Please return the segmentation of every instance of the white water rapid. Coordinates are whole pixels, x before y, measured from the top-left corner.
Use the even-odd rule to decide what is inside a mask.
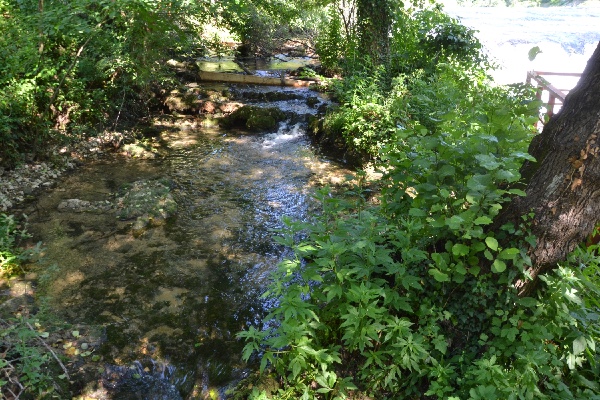
[[[512,7],[449,7],[444,10],[452,16],[458,17],[463,24],[478,31],[477,36],[489,52],[503,68],[492,74],[498,83],[505,84],[525,81],[527,71],[533,70],[549,72],[570,72],[581,73],[600,40],[600,7],[581,7],[524,8]],[[553,77],[552,83],[564,88],[571,88],[577,83],[573,78],[557,83]],[[531,62],[528,58],[528,51],[537,45],[542,52]]]

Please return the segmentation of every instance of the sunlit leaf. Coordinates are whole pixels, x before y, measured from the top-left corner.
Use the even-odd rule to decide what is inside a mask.
[[[498,241],[494,237],[488,236],[490,237],[486,237],[485,242],[488,247],[492,250],[496,251],[498,248]]]
[[[493,262],[492,267],[492,271],[496,273],[500,273],[504,271],[506,268],[506,264],[502,261],[498,259],[497,259]]]
[[[444,273],[435,268],[433,268],[429,270],[429,274],[433,276],[434,279],[439,282],[447,282],[450,280],[447,274]]]

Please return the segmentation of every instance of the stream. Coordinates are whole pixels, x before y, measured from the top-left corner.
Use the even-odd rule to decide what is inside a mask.
[[[282,227],[282,218],[307,219],[316,209],[311,196],[314,186],[341,183],[348,172],[314,151],[305,133],[304,123],[280,123],[278,130],[259,134],[213,128],[193,129],[164,125],[160,136],[166,147],[157,158],[144,160],[115,155],[84,166],[60,182],[56,188],[41,195],[25,212],[29,217],[29,229],[45,246],[43,285],[44,307],[66,321],[83,326],[80,330],[98,338],[92,347],[101,360],[93,367],[104,373],[100,383],[90,374],[86,398],[136,399],[225,398],[229,386],[245,376],[245,367],[240,358],[243,344],[234,336],[247,325],[260,322],[268,305],[262,297],[271,273],[287,251],[273,242],[274,230]],[[160,210],[177,207],[175,212],[137,227],[141,217],[124,219],[117,205],[139,188],[157,187],[168,192],[168,199]],[[306,106],[306,98],[317,94],[305,89],[294,89],[295,99],[277,101],[277,107],[303,114],[314,113],[316,108]],[[256,88],[252,91],[289,90],[280,88]]]
[[[319,209],[310,196],[315,187],[342,183],[348,171],[315,151],[305,133],[305,123],[288,121],[272,131],[259,134],[209,127],[193,129],[186,125],[158,124],[163,149],[151,160],[112,155],[87,164],[60,181],[56,187],[42,194],[22,211],[29,216],[29,231],[44,244],[44,263],[39,277],[43,307],[61,319],[73,324],[87,340],[85,350],[97,357],[93,363],[74,354],[70,362],[80,365],[81,394],[88,399],[227,399],[227,390],[248,373],[240,356],[243,345],[234,335],[249,324],[258,324],[270,304],[260,296],[266,290],[271,272],[288,251],[274,242],[275,229],[281,228],[283,216],[305,220]],[[599,37],[597,25],[561,23],[578,31],[565,36],[563,42],[527,33],[524,40],[519,27],[546,26],[534,21],[535,9],[518,14],[490,9],[463,9],[451,13],[462,17],[464,22],[480,31],[481,40],[511,68],[505,82],[522,81],[532,65],[526,58],[527,50],[538,44],[550,59],[564,61],[564,52],[572,62],[562,67],[580,72],[582,65],[573,61],[585,58]],[[316,112],[317,106],[309,106],[306,100],[318,95],[306,89],[293,89],[295,97],[267,103],[297,115],[294,121]],[[157,191],[161,196],[154,215],[123,213],[135,190],[137,194]],[[213,67],[207,59],[206,69],[226,70],[238,68],[229,60]],[[238,92],[293,91],[281,88],[237,88]],[[499,36],[495,29],[502,29],[500,20],[515,28]],[[598,10],[590,10],[583,17],[597,22]],[[557,16],[546,13],[546,20]]]

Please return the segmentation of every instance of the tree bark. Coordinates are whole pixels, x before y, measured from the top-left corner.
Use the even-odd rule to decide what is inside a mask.
[[[371,62],[375,65],[380,65],[385,64],[389,61],[390,44],[390,40],[389,36],[392,23],[392,6],[390,0],[357,0],[357,24],[359,39],[360,53],[370,56]]]
[[[531,275],[532,281],[522,280],[516,283],[521,295],[527,295],[535,288],[538,276],[552,269],[589,236],[600,219],[600,43],[589,61],[576,87],[567,95],[562,109],[547,123],[542,132],[532,140],[528,152],[535,157],[538,162],[526,162],[521,171],[527,182],[526,196],[514,199],[500,218],[514,223],[519,216],[532,212],[534,213],[531,229],[536,238],[536,245],[530,249],[529,254],[532,260],[532,265],[527,272]]]

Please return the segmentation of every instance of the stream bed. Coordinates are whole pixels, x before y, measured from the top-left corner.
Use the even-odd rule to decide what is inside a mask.
[[[115,155],[86,165],[65,178],[52,190],[42,194],[23,211],[29,216],[29,229],[45,248],[42,272],[44,305],[53,315],[84,327],[81,331],[93,331],[98,340],[93,349],[102,380],[88,372],[90,382],[82,390],[88,398],[132,399],[225,398],[227,388],[245,375],[245,367],[240,358],[243,344],[234,336],[248,324],[260,321],[268,304],[261,298],[271,273],[287,251],[273,241],[274,231],[282,226],[282,218],[306,219],[318,209],[310,196],[315,186],[342,183],[348,171],[316,153],[305,133],[304,124],[287,121],[275,131],[258,134],[214,128],[189,129],[165,126],[160,136],[165,149],[153,159],[137,159]],[[122,214],[137,205],[125,204],[132,196],[151,192],[151,188],[160,188],[162,197],[153,213]],[[285,109],[307,112],[302,99],[279,105]],[[294,92],[307,96],[316,96],[313,92],[304,89]]]

